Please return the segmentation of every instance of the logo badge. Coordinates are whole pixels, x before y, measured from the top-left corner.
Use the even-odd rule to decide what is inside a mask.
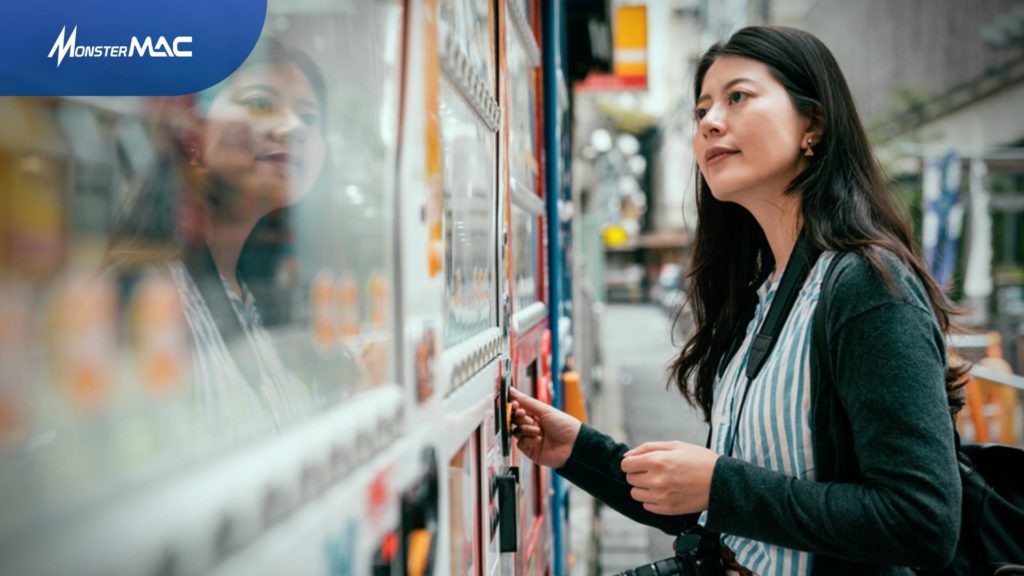
[[[119,95],[168,96],[198,92],[225,79],[245,60],[260,37],[266,14],[267,0],[218,0],[214,2],[157,0],[141,3],[134,0],[48,0],[48,10],[39,10],[29,2],[8,2],[2,9],[4,18],[0,22],[0,50],[9,56],[0,60],[0,95],[51,96],[115,96]]]
[[[158,36],[155,42],[152,37],[146,36],[144,41],[140,41],[136,35],[132,37],[129,45],[77,46],[76,39],[78,27],[76,25],[65,41],[66,27],[62,27],[60,34],[48,54],[48,58],[52,58],[56,55],[58,68],[66,57],[78,58],[89,57],[103,58],[132,57],[192,57],[192,52],[181,47],[192,43],[192,36],[179,36],[174,38],[172,43],[162,36]]]

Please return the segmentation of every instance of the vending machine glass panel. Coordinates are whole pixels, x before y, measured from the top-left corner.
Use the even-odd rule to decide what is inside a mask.
[[[476,576],[480,568],[480,562],[482,525],[480,519],[480,472],[478,438],[478,433],[474,432],[467,443],[462,446],[449,462],[449,504],[450,532],[449,539],[452,576]]]
[[[444,207],[446,295],[445,299],[446,317],[444,340],[446,347],[453,346],[496,324],[495,288],[496,274],[494,236],[496,202],[495,183],[495,135],[487,128],[458,91],[449,82],[443,82],[441,105]]]
[[[393,195],[401,83],[402,1],[346,5],[316,0],[293,4],[271,2],[263,34],[247,60],[229,77],[195,95],[137,98],[0,98],[0,376],[0,539],[39,518],[53,518],[69,507],[116,501],[132,487],[153,485],[153,480],[211,465],[232,448],[251,444],[348,401],[364,390],[393,382]]]
[[[513,193],[527,192],[537,196],[538,190],[539,164],[537,158],[536,129],[536,104],[534,76],[526,50],[514,26],[507,26],[508,68],[509,79],[508,84],[509,101],[508,105],[510,181]]]
[[[512,219],[514,254],[513,285],[516,311],[522,310],[532,303],[539,301],[539,288],[537,280],[539,243],[537,217],[513,203],[512,212]]]

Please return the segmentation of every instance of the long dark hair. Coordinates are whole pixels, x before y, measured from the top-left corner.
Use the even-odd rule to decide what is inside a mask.
[[[722,56],[746,57],[766,65],[774,79],[786,89],[797,112],[821,121],[822,135],[806,168],[789,185],[785,194],[800,194],[803,230],[810,242],[822,251],[855,252],[864,256],[891,288],[891,277],[878,248],[894,253],[920,278],[944,334],[952,328],[951,317],[958,313],[927,270],[914,244],[910,225],[870,147],[847,84],[833,55],[819,39],[806,32],[790,28],[751,26],[736,32],[727,42],[714,44],[702,57],[695,75],[694,102],[699,98],[707,70]],[[706,421],[710,421],[714,381],[720,360],[725,356],[754,289],[774,268],[774,258],[763,232],[751,213],[737,204],[715,200],[703,176],[696,170],[698,226],[688,278],[690,289],[688,295],[696,329],[670,366],[671,377],[689,403],[702,409]],[[946,390],[953,413],[964,404],[959,392],[965,382],[966,366],[956,365],[946,371]]]

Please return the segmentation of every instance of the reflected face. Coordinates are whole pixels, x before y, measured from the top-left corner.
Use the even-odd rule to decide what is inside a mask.
[[[711,66],[706,74],[695,110],[697,129],[692,142],[699,168],[715,199],[743,204],[778,196],[807,164],[800,144],[805,140],[810,121],[796,110],[787,91],[771,74],[767,66],[755,60],[733,56],[722,56]]]
[[[270,63],[247,67],[235,73],[225,88],[215,97],[208,111],[202,137],[203,146],[202,163],[205,168],[233,187],[246,193],[246,197],[261,204],[260,209],[269,211],[291,204],[306,194],[317,180],[325,163],[326,147],[322,129],[322,111],[311,82],[299,68],[289,63]]]

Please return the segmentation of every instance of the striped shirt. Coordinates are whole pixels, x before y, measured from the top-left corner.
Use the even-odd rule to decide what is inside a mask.
[[[184,315],[192,337],[192,359],[194,376],[193,395],[206,426],[212,431],[233,436],[246,435],[268,428],[277,428],[312,408],[312,397],[308,388],[287,370],[263,325],[252,293],[243,284],[241,297],[226,283],[222,282],[229,301],[241,327],[241,334],[231,342],[225,341],[200,290],[184,265],[179,263],[171,265],[171,275],[178,290]]]
[[[732,457],[800,479],[813,480],[815,468],[810,421],[810,367],[811,325],[823,278],[834,253],[828,252],[821,255],[809,274],[780,333],[779,339],[756,378],[751,383],[738,428],[735,421],[747,381],[745,373],[752,340],[766,317],[778,288],[781,277],[767,279],[757,290],[758,302],[753,319],[747,326],[745,339],[714,386],[712,418],[712,450],[725,455],[731,440],[734,444]],[[811,573],[811,554],[732,535],[724,534],[722,542],[735,552],[738,562],[761,576],[803,576]],[[703,525],[706,512],[700,519]]]

